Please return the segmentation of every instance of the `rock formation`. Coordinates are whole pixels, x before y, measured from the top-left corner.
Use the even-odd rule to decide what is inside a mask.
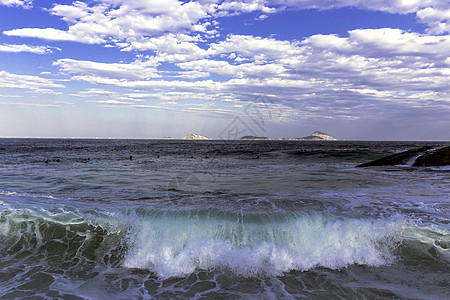
[[[450,146],[438,149],[434,149],[434,147],[426,146],[421,148],[411,150],[395,154],[385,157],[369,162],[358,165],[357,167],[381,166],[396,165],[425,166],[443,166],[450,165]]]
[[[450,165],[450,146],[442,148],[436,150],[427,152],[420,156],[415,160],[414,166],[445,166]]]

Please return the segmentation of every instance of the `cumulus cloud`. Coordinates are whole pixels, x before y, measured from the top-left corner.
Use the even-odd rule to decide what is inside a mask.
[[[309,45],[315,48],[324,49],[341,53],[352,54],[358,54],[370,57],[412,56],[442,58],[448,57],[448,49],[450,49],[450,36],[433,36],[410,32],[405,32],[399,29],[383,28],[381,29],[361,29],[349,31],[349,38],[344,38],[333,35],[315,35],[306,39],[301,43],[304,45]]]
[[[271,60],[283,58],[300,54],[300,50],[295,42],[277,40],[273,38],[264,38],[246,35],[230,35],[223,41],[212,44],[208,50],[208,54],[213,55],[217,55],[225,53],[234,53],[236,59],[236,54],[247,59],[264,61],[267,60]]]
[[[237,1],[227,0],[223,1],[215,0],[186,2],[175,0],[158,1],[128,0],[99,0],[89,4],[81,1],[76,1],[70,4],[57,4],[50,8],[49,12],[67,22],[69,26],[68,31],[52,28],[21,28],[4,31],[8,35],[38,38],[42,39],[60,41],[73,41],[92,44],[107,44],[116,46],[126,51],[136,50],[140,51],[151,50],[157,50],[175,56],[166,58],[172,61],[186,59],[186,52],[194,52],[198,60],[203,53],[195,43],[200,40],[199,35],[210,37],[217,34],[218,23],[212,20],[218,17],[253,12],[261,12],[263,16],[290,8],[291,9],[333,9],[347,7],[352,7],[360,9],[382,11],[399,14],[416,13],[418,19],[429,26],[429,34],[441,34],[449,31],[449,12],[447,0],[425,1],[413,0],[409,1],[399,0],[394,1],[376,0],[372,1],[352,0],[328,0],[324,1],[302,0],[257,0]],[[19,0],[0,0],[6,3],[29,3]],[[265,43],[264,39],[258,43]]]
[[[0,0],[0,5],[11,6],[18,6],[27,9],[31,8],[33,3],[33,0]]]
[[[171,71],[171,75],[183,80],[169,80],[167,76],[156,79],[141,74],[142,63],[129,65],[119,64],[101,64],[63,60],[57,62],[63,71],[75,74],[72,79],[103,85],[149,92],[161,91],[152,97],[163,100],[168,92],[181,93],[170,101],[181,101],[186,97],[193,97],[192,93],[204,93],[208,99],[218,99],[225,103],[227,98],[245,103],[261,91],[272,94],[274,99],[294,116],[321,116],[325,118],[355,119],[364,112],[376,113],[376,105],[408,105],[408,107],[423,107],[448,102],[450,79],[450,65],[447,53],[449,48],[449,40],[447,36],[436,36],[421,34],[394,29],[383,28],[379,29],[361,29],[350,31],[347,38],[334,35],[314,35],[300,42],[287,41],[243,35],[228,35],[225,40],[210,44],[208,49],[200,51],[201,55],[193,55],[183,62],[172,60],[182,71]],[[160,62],[164,54],[158,54],[152,57],[154,65],[146,66],[152,68]],[[136,70],[136,75],[125,77],[124,73],[132,74]],[[114,98],[119,101],[130,101],[130,99]],[[223,76],[220,80],[210,74]]]
[[[101,0],[92,2],[75,1],[71,4],[57,4],[47,11],[68,23],[68,30],[49,28],[24,28],[5,31],[5,35],[37,38],[54,41],[72,41],[91,44],[102,44],[132,53],[145,51],[146,56],[131,63],[107,63],[67,58],[57,60],[53,65],[60,68],[62,74],[70,74],[72,79],[127,90],[125,95],[103,89],[89,89],[75,95],[85,98],[100,97],[103,104],[117,105],[135,101],[154,99],[176,102],[185,99],[218,99],[223,101],[249,101],[261,91],[273,94],[274,99],[293,114],[317,115],[347,119],[357,118],[352,109],[376,111],[376,105],[403,104],[415,107],[437,102],[445,103],[450,93],[450,63],[448,52],[450,48],[449,23],[450,14],[447,1],[328,0],[324,1],[302,0],[263,0],[231,1],[207,0],[186,2],[174,0]],[[269,19],[271,14],[287,9],[335,9],[344,7],[381,11],[397,14],[416,14],[418,21],[428,25],[427,33],[418,33],[389,28],[351,30],[346,36],[330,35],[313,35],[301,41],[233,34],[217,37],[219,23],[215,18],[251,12]],[[52,50],[44,46],[2,45],[0,51],[24,51],[42,54]]]
[[[77,38],[81,42],[87,42],[82,38],[84,34],[90,36],[92,40],[103,41],[108,40],[111,42],[125,41],[131,38],[138,39],[142,37],[152,37],[162,35],[168,32],[175,33],[181,33],[184,31],[191,30],[200,20],[208,15],[208,7],[203,6],[197,2],[190,2],[184,3],[180,1],[172,0],[161,1],[103,0],[96,2],[93,6],[89,6],[85,3],[77,1],[70,5],[55,5],[50,11],[52,14],[60,17],[65,21],[71,24],[68,31],[73,36]]]
[[[202,41],[198,36],[191,36],[183,34],[173,34],[169,33],[161,36],[149,38],[150,37],[134,38],[129,38],[126,42],[117,44],[124,51],[130,51],[134,50],[145,51],[151,50],[157,53],[159,61],[177,62],[202,58],[207,56],[207,51],[199,47],[196,43]]]
[[[427,32],[431,34],[439,34],[450,33],[450,8],[446,7],[442,9],[438,9],[433,7],[428,7],[417,12],[417,16],[419,20],[423,23],[427,24],[429,28],[428,28]]]

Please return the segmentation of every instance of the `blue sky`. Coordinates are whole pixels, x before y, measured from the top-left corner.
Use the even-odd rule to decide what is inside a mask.
[[[356,140],[450,140],[450,5],[448,1],[380,0],[369,1],[351,0],[316,1],[310,0],[185,1],[169,0],[117,0],[61,1],[0,0],[0,137],[88,137],[143,138],[181,137],[190,133],[200,133],[213,138],[234,138],[228,130],[233,127],[238,135],[252,134],[273,137],[301,137],[319,129],[341,139]]]

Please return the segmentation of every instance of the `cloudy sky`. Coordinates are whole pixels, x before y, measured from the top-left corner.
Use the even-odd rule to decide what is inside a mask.
[[[199,133],[215,138],[232,138],[231,131],[238,135],[254,134],[275,137],[302,137],[318,129],[341,139],[408,140],[450,140],[450,2],[446,0],[425,1],[407,0],[248,0],[244,1],[220,0],[183,1],[171,0],[92,0],[88,1],[0,0],[0,137],[118,137],[143,138],[182,137],[189,133]]]

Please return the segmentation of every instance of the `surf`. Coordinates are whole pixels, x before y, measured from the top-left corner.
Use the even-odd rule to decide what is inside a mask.
[[[106,213],[76,211],[69,209],[58,209],[51,211],[43,209],[20,209],[8,207],[0,213],[0,251],[5,259],[24,259],[37,262],[45,261],[49,258],[65,262],[79,260],[81,265],[91,262],[108,267],[120,267],[149,270],[161,278],[184,276],[199,269],[233,273],[242,276],[277,275],[294,270],[303,271],[318,267],[338,269],[353,265],[379,266],[389,264],[395,260],[394,251],[400,241],[405,222],[401,219],[352,218],[312,212],[249,213],[203,210],[122,210]]]

